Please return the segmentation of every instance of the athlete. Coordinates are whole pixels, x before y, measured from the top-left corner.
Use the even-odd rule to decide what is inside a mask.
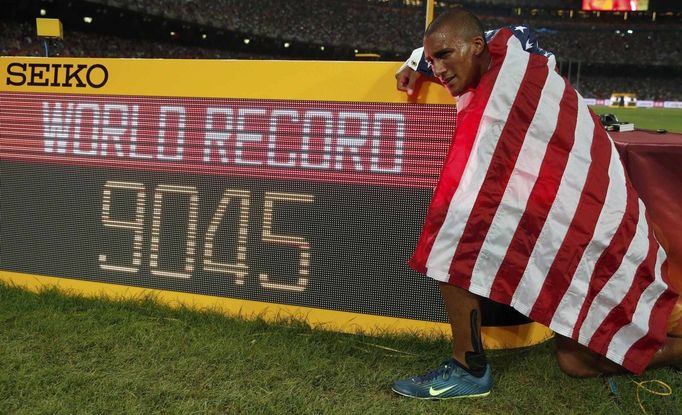
[[[438,281],[453,335],[451,359],[426,374],[396,381],[392,389],[398,394],[423,400],[486,396],[492,388],[492,372],[481,343],[480,304],[482,296],[511,306],[530,318],[555,330],[558,365],[570,376],[584,377],[631,372],[640,373],[647,368],[681,363],[682,339],[667,336],[666,327],[678,295],[670,286],[666,269],[666,256],[654,237],[643,206],[630,184],[612,142],[579,95],[556,71],[554,55],[539,48],[525,26],[510,27],[484,33],[477,17],[458,7],[438,16],[425,31],[423,51],[417,50],[396,75],[398,89],[412,95],[419,72],[432,73],[457,99],[456,133],[446,157],[410,267]]]

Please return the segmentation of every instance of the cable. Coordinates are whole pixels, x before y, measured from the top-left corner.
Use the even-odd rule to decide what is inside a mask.
[[[632,379],[630,379],[636,386],[637,384],[636,395],[637,401],[643,414],[647,414],[640,397],[640,388],[647,392],[654,395],[661,396],[671,396],[673,392],[671,387],[669,385],[662,381],[654,379],[655,380],[647,380],[639,382]],[[656,384],[662,387],[662,391],[658,391],[651,389],[645,385],[649,384]]]
[[[648,413],[644,407],[640,393],[641,389],[653,395],[662,396],[671,396],[673,392],[671,386],[660,380],[651,380],[637,381],[628,376],[628,378],[631,382],[636,385],[636,400],[643,414],[648,415]],[[618,385],[616,382],[616,377],[607,377],[603,379],[608,386],[616,404],[616,405],[621,406],[622,401],[618,389]],[[662,388],[658,391],[646,386],[650,384],[656,384]]]

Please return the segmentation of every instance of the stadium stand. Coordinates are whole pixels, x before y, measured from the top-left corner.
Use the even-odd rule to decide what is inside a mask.
[[[123,57],[138,58],[217,59],[276,59],[278,56],[236,52],[227,50],[196,47],[142,40],[136,40],[104,35],[81,32],[68,33],[64,41],[49,41],[50,56],[83,57],[105,57],[110,58]],[[0,33],[3,33],[5,41],[0,47],[0,55],[19,56],[44,56],[44,45],[35,35],[34,23],[5,21],[0,20]],[[8,37],[9,32],[14,35]]]
[[[674,79],[660,78],[645,76],[637,77],[629,76],[625,77],[621,76],[607,76],[592,75],[581,78],[578,90],[584,97],[609,98],[612,92],[617,91],[630,91],[635,93],[640,100],[666,101],[678,101],[682,100],[682,88],[679,82]]]
[[[186,0],[177,2],[124,0],[96,0],[105,5],[158,15],[173,19],[252,34],[295,41],[328,43],[358,47],[365,50],[398,52],[404,55],[419,43],[424,20],[423,7],[413,7],[391,3],[379,3],[355,0],[326,1],[322,0],[301,0],[294,2],[274,2],[270,0],[252,0],[247,2],[236,0]],[[506,0],[480,1],[470,3],[481,17],[486,28],[496,28],[504,25],[523,23],[539,31],[538,37],[542,44],[564,59],[588,61],[594,63],[630,63],[638,60],[653,63],[660,62],[682,64],[682,54],[679,38],[681,26],[677,25],[677,30],[654,30],[648,19],[627,22],[623,21],[603,23],[606,19],[588,19],[576,20],[549,13],[512,16],[510,5],[514,3]],[[567,2],[547,0],[525,2],[538,7],[558,7]]]
[[[65,21],[66,39],[52,42],[50,54],[63,56],[237,59],[354,59],[354,52],[375,52],[384,60],[401,60],[419,43],[425,17],[424,7],[419,1],[397,0],[299,0],[295,2],[268,0],[185,0],[175,1],[153,0],[92,0],[67,3],[74,15],[93,14],[97,24],[87,25],[77,21]],[[602,15],[562,9],[568,3],[579,8],[579,1],[530,0],[515,2],[504,0],[472,0],[462,2],[478,13],[487,29],[506,25],[524,24],[535,29],[540,46],[554,52],[561,64],[562,71],[585,96],[607,98],[613,90],[634,91],[640,99],[663,100],[682,100],[682,87],[678,81],[682,73],[682,16],[672,13],[653,22],[653,13],[633,13],[627,21],[620,15]],[[17,12],[6,20],[0,20],[0,31],[5,41],[0,46],[0,55],[44,55],[43,47],[34,34],[34,22]],[[32,14],[44,6],[48,14],[59,5],[52,1],[21,2],[28,14],[27,3],[34,3]],[[125,20],[130,30],[121,32],[120,20]],[[436,12],[452,4],[439,2]],[[294,46],[285,50],[284,43]]]

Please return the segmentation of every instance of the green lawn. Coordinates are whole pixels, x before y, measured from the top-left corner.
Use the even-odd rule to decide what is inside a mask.
[[[314,330],[301,321],[264,322],[233,319],[216,314],[164,307],[151,300],[117,301],[67,296],[53,290],[35,294],[0,284],[0,414],[360,414],[641,414],[632,380],[659,379],[674,388],[671,397],[640,393],[644,407],[649,414],[679,414],[682,407],[682,374],[664,368],[637,378],[617,377],[619,399],[615,399],[602,379],[575,379],[564,376],[555,364],[552,341],[529,349],[489,352],[489,359],[494,369],[495,388],[488,398],[436,402],[411,400],[394,395],[389,388],[394,379],[423,372],[446,359],[450,347],[447,339],[426,340],[414,337],[385,335],[373,337]]]
[[[630,122],[634,123],[636,128],[653,130],[664,129],[670,132],[682,133],[682,109],[652,108],[622,108],[603,106],[593,106],[592,108],[598,115],[607,114],[614,114],[622,122]]]

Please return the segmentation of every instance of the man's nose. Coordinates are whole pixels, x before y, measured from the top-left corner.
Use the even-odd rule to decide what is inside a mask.
[[[440,78],[445,74],[446,70],[445,66],[440,61],[436,60],[434,60],[432,65],[432,69],[435,76]]]

